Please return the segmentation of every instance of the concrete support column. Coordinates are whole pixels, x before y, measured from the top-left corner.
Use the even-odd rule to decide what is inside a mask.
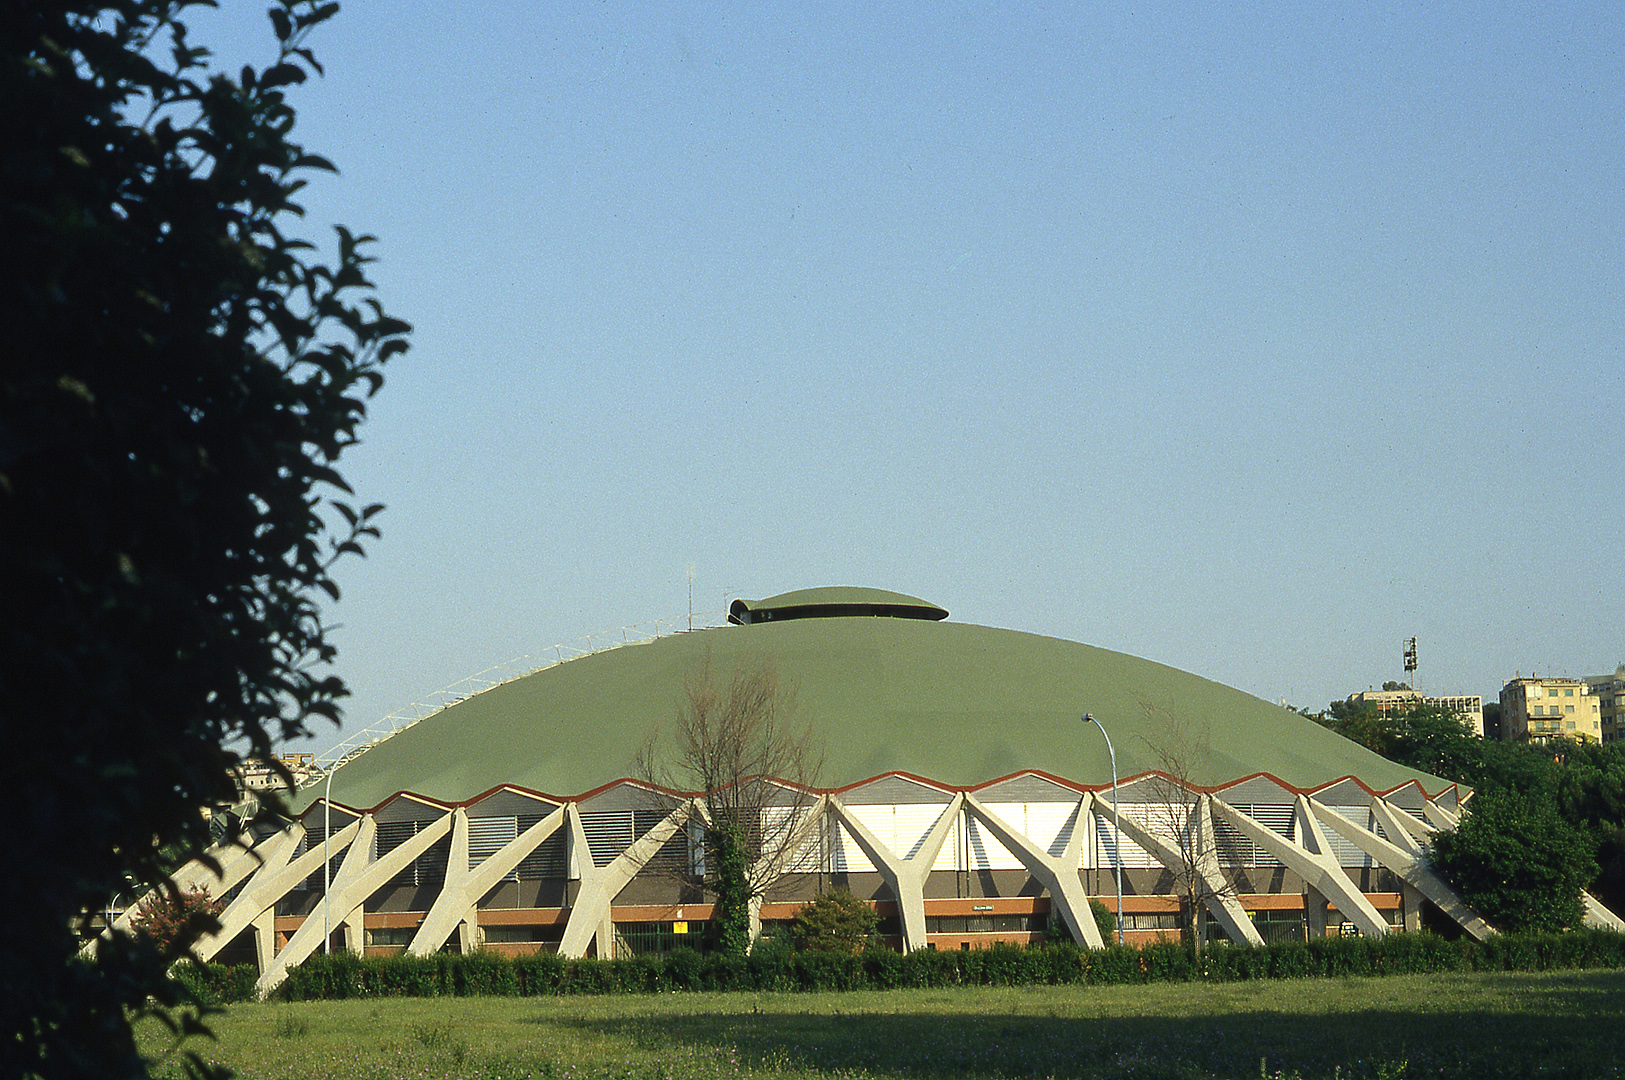
[[[614,935],[611,905],[615,896],[657,853],[662,845],[686,825],[691,816],[699,811],[693,802],[677,806],[665,818],[605,867],[594,866],[578,808],[570,803],[566,809],[571,838],[572,858],[578,867],[580,886],[574,898],[559,949],[560,956],[583,957],[590,944],[596,941],[596,955],[603,960],[614,956]]]
[[[1091,812],[1091,796],[1085,794],[1076,805],[1074,830],[1065,851],[1058,859],[1050,855],[968,793],[963,797],[967,812],[1008,851],[1016,857],[1049,894],[1053,911],[1059,913],[1074,939],[1092,948],[1101,948],[1104,943],[1094,919],[1079,871],[1082,858],[1081,846],[1086,834],[1078,829],[1076,823]]]
[[[365,948],[364,908],[358,908],[342,925],[344,942],[346,950],[357,957],[364,956]]]
[[[1328,912],[1329,902],[1326,896],[1312,886],[1306,886],[1305,897],[1305,910],[1307,934],[1310,940],[1326,937],[1328,926]]]
[[[482,862],[478,867],[461,874],[455,861],[449,862],[446,882],[407,949],[410,955],[429,955],[439,950],[461,922],[473,922],[477,927],[477,904],[484,895],[561,827],[567,815],[560,807]],[[459,809],[453,823],[454,839],[460,827],[467,834],[466,814]],[[466,839],[462,842],[466,853]]]
[[[290,890],[321,865],[323,853],[321,844],[296,858],[291,857],[306,833],[297,823],[293,828],[268,841],[257,850],[262,861],[237,896],[220,915],[221,930],[215,935],[206,935],[196,944],[196,953],[207,961],[266,911],[273,911],[277,902]],[[341,854],[361,829],[359,821],[354,821],[335,834],[331,846],[334,855]]]
[[[933,827],[910,858],[904,858],[891,851],[835,797],[828,798],[827,803],[831,813],[858,845],[892,891],[897,903],[905,952],[925,947],[927,936],[923,891],[941,847],[958,817],[962,803],[968,803],[966,796],[957,793],[942,811]]]
[[[459,951],[463,956],[477,951],[483,946],[483,934],[477,921],[477,917],[470,917],[460,922],[458,927]]]
[[[1225,876],[1216,856],[1216,841],[1212,824],[1212,816],[1219,801],[1201,794],[1191,809],[1196,819],[1191,823],[1201,831],[1199,842],[1194,845],[1181,845],[1181,838],[1166,831],[1148,827],[1129,816],[1122,816],[1120,822],[1122,835],[1149,852],[1171,871],[1183,873],[1187,864],[1200,875],[1209,894],[1205,904],[1207,912],[1220,922],[1233,941],[1262,946],[1263,941],[1252,921],[1240,904],[1234,887]],[[1110,811],[1112,803],[1098,792],[1093,798]],[[1237,814],[1232,808],[1224,807],[1226,813],[1244,821],[1251,820]],[[1195,846],[1198,850],[1191,852],[1182,849],[1186,846]]]
[[[1373,863],[1383,866],[1417,889],[1473,937],[1482,941],[1496,932],[1479,915],[1468,908],[1451,886],[1431,870],[1420,847],[1403,822],[1396,819],[1392,833],[1399,833],[1400,844],[1389,842],[1340,812],[1314,800],[1310,800],[1314,817],[1330,826],[1371,857]],[[1378,811],[1379,799],[1372,807],[1382,818],[1389,809],[1384,806]]]
[[[1419,932],[1422,928],[1421,918],[1423,899],[1421,892],[1407,882],[1401,881],[1401,898],[1403,918],[1403,929],[1407,932]]]
[[[263,910],[253,921],[252,926],[255,940],[257,965],[260,972],[266,971],[274,961],[276,951],[275,928],[275,906]]]
[[[801,857],[806,846],[817,837],[822,836],[828,829],[828,796],[821,796],[799,809],[799,820],[794,822],[790,834],[782,845],[776,844],[766,845],[774,849],[764,853],[751,869],[750,880],[753,884],[752,894],[748,903],[750,946],[752,950],[762,931],[761,912],[763,894],[755,888],[757,883],[771,884],[787,873],[790,867]],[[827,862],[826,858],[820,860],[820,877]]]

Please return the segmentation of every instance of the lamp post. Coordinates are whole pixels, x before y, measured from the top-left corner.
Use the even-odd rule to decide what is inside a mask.
[[[1092,723],[1101,730],[1107,744],[1112,774],[1114,840],[1113,841],[1113,857],[1116,887],[1116,918],[1117,942],[1121,946],[1123,942],[1122,884],[1121,843],[1118,791],[1118,782],[1114,751],[1109,735],[1101,722],[1088,712],[1081,719],[1086,723]]]
[[[115,911],[123,910],[119,908],[119,901],[123,894],[124,890],[119,890],[113,894],[106,909],[105,920],[104,936],[111,940],[114,934]]]
[[[338,762],[328,769],[325,783],[324,800],[324,840],[323,844],[324,870],[323,918],[324,924],[324,954],[331,956],[331,908],[330,904],[331,882],[331,861],[330,852],[331,830],[331,788],[334,775],[343,762]]]

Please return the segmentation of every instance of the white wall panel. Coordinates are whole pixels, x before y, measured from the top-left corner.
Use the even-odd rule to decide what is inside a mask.
[[[1106,868],[1115,868],[1118,864],[1116,834],[1112,824],[1112,814],[1108,811],[1096,809],[1097,848],[1096,865]],[[1121,865],[1128,869],[1160,868],[1162,863],[1132,840],[1125,836],[1121,841]],[[1157,831],[1150,826],[1149,817],[1143,804],[1124,804],[1119,807],[1123,819],[1135,821],[1150,831]]]
[[[890,848],[901,857],[913,858],[941,816],[947,809],[947,805],[925,804],[906,804],[894,806],[894,843]]]
[[[966,869],[965,849],[966,851],[965,814],[963,810],[955,815],[955,819],[933,865],[933,871],[948,872],[959,872]]]
[[[846,828],[837,821],[832,824],[830,871],[836,873],[865,873],[874,871],[875,867]],[[868,821],[863,822],[868,828]]]
[[[967,819],[970,870],[1002,870],[1023,869],[1023,863],[1009,851],[973,817]],[[998,804],[998,807],[988,807],[1014,828],[1021,828],[1016,822],[1011,822],[999,807],[1008,808],[1009,804]]]
[[[764,809],[762,813],[765,851],[776,850],[776,845],[789,838],[786,834],[794,831],[810,812],[814,812],[812,807],[772,807]],[[797,851],[792,852],[786,866],[788,873],[815,873],[824,869],[824,841],[817,829],[812,829]]]
[[[1370,857],[1361,849],[1345,838],[1341,831],[1328,821],[1321,820],[1321,831],[1327,838],[1331,852],[1342,867],[1361,868],[1372,866]],[[1326,804],[1329,809],[1341,813],[1343,817],[1356,824],[1375,831],[1369,804],[1355,805],[1344,805]]]

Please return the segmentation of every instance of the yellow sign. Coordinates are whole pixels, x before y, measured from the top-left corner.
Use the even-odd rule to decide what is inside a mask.
[[[673,934],[687,934],[689,931],[689,925],[687,921],[675,921],[673,924]]]

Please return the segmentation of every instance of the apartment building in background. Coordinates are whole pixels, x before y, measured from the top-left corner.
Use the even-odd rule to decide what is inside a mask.
[[[1625,735],[1625,729],[1621,728],[1621,717],[1625,712],[1625,664],[1620,664],[1612,674],[1588,677],[1585,681],[1598,696],[1600,705],[1601,737],[1603,742],[1613,742]]]
[[[1382,716],[1397,711],[1407,710],[1417,704],[1437,705],[1454,710],[1473,726],[1474,733],[1480,737],[1484,736],[1483,702],[1481,695],[1444,695],[1440,696],[1424,695],[1417,690],[1400,689],[1396,690],[1370,690],[1353,695],[1353,700],[1361,704],[1373,706]]]
[[[1541,743],[1560,737],[1583,741],[1599,742],[1603,740],[1601,697],[1593,688],[1590,680],[1562,677],[1531,677],[1517,676],[1505,684],[1500,693],[1502,712],[1502,738],[1509,741]]]

